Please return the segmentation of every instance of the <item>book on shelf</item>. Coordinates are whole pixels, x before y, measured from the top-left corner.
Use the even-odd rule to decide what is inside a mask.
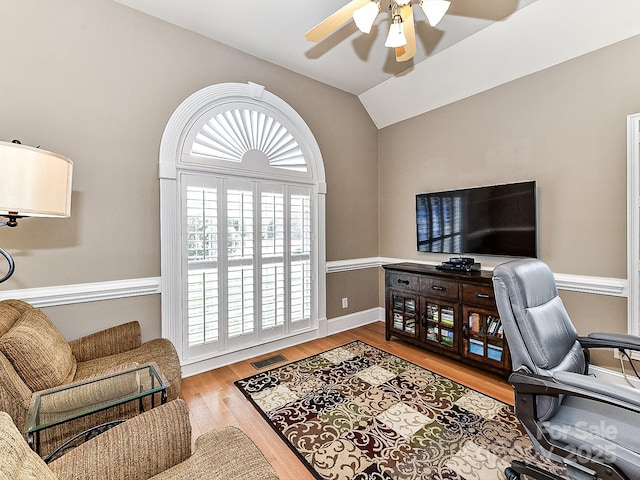
[[[442,309],[441,314],[441,318],[440,322],[443,324],[450,325],[448,326],[453,326],[454,322],[454,317],[453,310],[449,309]]]
[[[415,301],[413,300],[406,300],[405,305],[405,309],[407,312],[414,313],[415,311]]]
[[[468,321],[468,325],[470,330],[474,332],[480,332],[480,315],[477,313],[471,313],[469,316]]]
[[[498,361],[502,361],[503,355],[503,349],[501,346],[493,345],[488,345],[487,352],[487,357],[493,360]]]
[[[487,319],[486,334],[494,336],[502,336],[502,329],[501,318],[493,316],[488,316]]]
[[[394,313],[393,321],[393,325],[395,329],[403,330],[404,321],[404,318],[402,314],[398,313]]]
[[[442,328],[441,331],[441,343],[448,346],[452,346],[453,344],[454,338],[454,334],[453,330],[445,329],[447,328]]]
[[[438,337],[439,329],[437,326],[431,326],[427,328],[427,339],[433,341],[437,341]]]
[[[475,355],[484,356],[484,345],[482,341],[471,339],[469,342],[469,352]]]
[[[427,304],[427,316],[429,320],[437,322],[439,318],[438,306],[433,304]]]
[[[405,325],[405,331],[409,332],[410,333],[415,333],[415,320],[408,320]]]

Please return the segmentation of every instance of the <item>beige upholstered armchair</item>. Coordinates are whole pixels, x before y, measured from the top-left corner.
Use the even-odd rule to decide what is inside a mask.
[[[172,343],[165,339],[155,339],[142,344],[140,328],[138,322],[130,322],[71,341],[67,342],[51,320],[40,310],[23,301],[15,300],[0,301],[0,410],[8,413],[19,430],[23,430],[33,392],[39,391],[107,374],[132,365],[155,362],[169,383],[168,400],[176,399],[180,393],[181,374],[178,356]],[[40,453],[44,456],[50,453],[65,440],[87,429],[106,422],[129,417],[139,413],[137,402],[130,402],[42,431],[40,437]]]
[[[198,479],[227,480],[278,480],[277,476],[271,465],[250,438],[234,426],[212,431],[198,438],[195,443],[195,452],[191,455],[191,429],[188,410],[184,401],[179,399],[155,408],[120,424],[70,451],[47,465],[28,445],[5,413],[0,412],[0,478],[15,480],[37,479],[44,480],[100,479],[105,480],[140,480],[152,478],[156,480],[179,479],[194,480]]]

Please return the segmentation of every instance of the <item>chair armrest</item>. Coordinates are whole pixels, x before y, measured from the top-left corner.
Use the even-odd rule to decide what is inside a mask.
[[[579,337],[579,342],[583,348],[610,348],[634,350],[640,351],[640,337],[633,335],[617,333],[595,332],[590,334],[586,337]]]
[[[67,384],[62,388],[58,387],[38,392],[41,396],[39,414],[41,422],[46,422],[48,417],[54,419],[62,414],[85,409],[94,405],[104,404],[121,398],[130,396],[140,393],[141,381],[139,372],[120,373],[138,366],[134,363],[121,365],[107,371],[103,375],[89,378],[78,382]]]
[[[97,358],[103,357],[132,350],[141,346],[141,331],[139,323],[135,321],[115,326],[71,341],[69,344],[77,362],[83,362]]]
[[[0,411],[4,411],[9,414],[19,429],[22,430],[24,426],[27,412],[31,402],[32,392],[15,370],[9,360],[0,352]]]
[[[566,385],[590,392],[594,394],[602,395],[613,398],[630,405],[640,408],[640,391],[627,385],[611,383],[599,381],[594,376],[583,375],[571,372],[557,372],[553,374],[554,380]]]
[[[188,458],[191,452],[191,428],[187,406],[183,400],[179,399],[155,408],[122,423],[82,444],[49,464],[50,468],[61,478],[72,479],[100,478],[105,480],[146,479],[166,470]]]
[[[516,395],[530,395],[555,396],[564,395],[581,397],[601,402],[640,413],[640,391],[624,385],[600,382],[594,377],[570,372],[556,372],[553,377],[538,375],[519,370],[511,374],[509,381],[514,387]]]
[[[205,433],[196,440],[196,446],[194,454],[187,460],[156,476],[152,480],[190,480],[204,478],[215,480],[279,480],[276,472],[260,450],[246,434],[237,428],[231,426]]]

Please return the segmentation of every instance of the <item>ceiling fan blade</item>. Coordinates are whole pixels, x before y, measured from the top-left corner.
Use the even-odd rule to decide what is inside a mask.
[[[351,19],[354,11],[368,4],[372,0],[351,0],[351,1],[311,29],[305,34],[305,38],[310,41],[317,42],[323,39],[340,27],[350,19]]]
[[[401,47],[396,47],[396,61],[401,62],[406,61],[414,57],[416,53],[416,47],[415,26],[412,5],[410,4],[404,5],[400,8],[400,14],[403,20],[404,26],[404,31],[407,42],[407,44]]]

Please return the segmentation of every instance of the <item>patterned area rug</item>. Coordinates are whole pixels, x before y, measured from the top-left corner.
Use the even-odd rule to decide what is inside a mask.
[[[512,407],[398,357],[359,341],[355,342],[240,380],[236,384],[317,478],[323,480],[407,480],[422,479],[473,480],[504,479],[504,470],[514,457],[541,466],[558,474],[564,474],[564,468],[537,454],[514,414]]]

